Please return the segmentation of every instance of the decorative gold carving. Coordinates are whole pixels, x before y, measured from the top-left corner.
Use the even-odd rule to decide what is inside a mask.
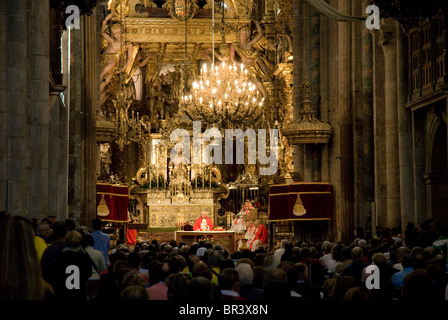
[[[194,0],[168,0],[167,5],[168,3],[168,9],[171,16],[171,17],[180,21],[190,20],[195,14],[198,8]]]
[[[128,16],[130,9],[128,5],[128,0],[109,0],[108,5],[108,9],[112,11],[112,13],[116,16],[121,16],[125,17]]]

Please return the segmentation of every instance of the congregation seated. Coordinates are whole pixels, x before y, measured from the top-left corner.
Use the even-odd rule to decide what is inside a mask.
[[[71,230],[63,240],[67,248],[61,251],[57,259],[57,271],[67,264],[84,265],[88,274],[82,276],[82,293],[77,299],[106,301],[129,300],[159,300],[188,301],[200,297],[200,301],[218,301],[223,299],[272,300],[292,301],[299,300],[313,301],[317,300],[424,301],[441,301],[447,299],[446,290],[448,285],[446,252],[437,247],[438,241],[443,240],[445,229],[441,228],[441,236],[434,241],[436,245],[423,248],[416,246],[406,251],[400,259],[401,268],[397,267],[397,259],[388,259],[393,248],[406,246],[405,242],[397,240],[390,245],[388,238],[357,239],[355,243],[331,242],[332,252],[341,250],[323,265],[319,258],[329,251],[329,247],[319,251],[322,241],[300,241],[296,243],[285,241],[268,253],[260,249],[260,244],[267,240],[265,226],[257,219],[252,227],[250,222],[247,230],[254,229],[247,248],[228,253],[221,245],[208,243],[178,244],[173,239],[166,242],[159,242],[155,239],[137,243],[134,247],[123,245],[109,252],[107,270],[99,273],[100,279],[96,295],[87,291],[89,274],[96,268],[87,263],[88,259],[79,244],[81,237],[77,231]],[[14,269],[8,275],[8,280],[0,273],[0,293],[4,299],[16,300],[33,299],[67,299],[69,295],[59,287],[58,276],[55,283],[48,283],[42,277],[32,278],[29,274],[43,274],[35,249],[30,222],[23,218],[7,217],[0,221],[0,252],[6,262],[14,255],[28,260],[25,274]],[[378,266],[381,271],[379,290],[366,290],[366,267],[369,263]],[[335,261],[334,273],[327,273],[331,260]],[[62,223],[56,222],[51,226],[58,234]],[[16,284],[5,290],[5,283]],[[39,288],[37,292],[26,292],[34,287]],[[19,243],[21,248],[13,247],[13,243]]]

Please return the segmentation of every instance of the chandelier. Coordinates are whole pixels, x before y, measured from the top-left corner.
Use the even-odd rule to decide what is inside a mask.
[[[228,64],[224,61],[219,64],[215,64],[214,45],[214,34],[217,29],[221,34],[221,46],[225,46],[225,32],[231,30],[224,20],[226,4],[222,1],[219,4],[222,10],[222,20],[220,24],[216,25],[214,20],[214,0],[212,10],[213,22],[212,26],[213,34],[213,39],[212,54],[213,60],[209,69],[205,63],[201,69],[199,79],[193,82],[190,92],[182,97],[180,101],[180,108],[187,117],[193,121],[202,121],[208,124],[218,124],[220,128],[245,127],[255,124],[263,114],[263,106],[265,98],[259,92],[255,83],[251,81],[247,70],[244,65]]]
[[[219,65],[212,64],[209,70],[205,64],[200,73],[199,80],[193,82],[190,95],[185,95],[181,100],[181,106],[183,111],[191,121],[203,121],[210,124],[218,124],[222,128],[226,128],[234,126],[248,126],[257,122],[262,115],[263,106],[265,98],[256,89],[256,85],[249,78],[243,64],[239,67],[224,62]]]

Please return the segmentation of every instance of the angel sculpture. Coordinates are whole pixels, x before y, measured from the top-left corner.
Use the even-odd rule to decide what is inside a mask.
[[[122,38],[123,29],[119,24],[113,24],[110,28],[110,34],[106,33],[107,22],[112,18],[113,14],[109,14],[105,19],[102,24],[101,34],[108,44],[104,50],[101,57],[101,63],[102,71],[100,76],[101,82],[100,88],[101,96],[101,105],[106,99],[106,88],[112,80],[115,74],[124,73],[124,82],[129,88],[128,96],[132,96],[136,99],[141,99],[142,78],[141,69],[148,61],[150,57],[142,59],[140,52],[140,45],[131,43],[132,42],[123,43]],[[132,78],[132,86],[129,85]]]
[[[274,67],[273,65],[266,57],[263,53],[266,50],[275,51],[276,49],[265,37],[260,25],[257,21],[253,20],[256,27],[256,32],[254,37],[250,39],[251,32],[249,26],[243,26],[239,31],[239,41],[231,44],[230,51],[230,59],[232,63],[237,63],[236,54],[239,58],[239,62],[247,66],[249,72],[249,76],[253,78],[253,80],[264,97],[267,98],[267,93],[261,81],[272,81],[272,75]]]

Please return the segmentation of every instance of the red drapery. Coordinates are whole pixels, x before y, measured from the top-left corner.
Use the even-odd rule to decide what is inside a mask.
[[[271,186],[269,198],[269,221],[294,220],[331,220],[332,202],[332,189],[330,184],[326,183],[290,183],[292,184],[276,185]],[[300,214],[294,214],[294,206],[298,204],[301,201],[304,211]],[[299,202],[297,200],[300,195]]]
[[[124,222],[128,222],[128,188],[127,186],[99,183],[97,185],[96,206],[97,204],[97,217],[105,221]],[[102,213],[103,210],[98,210],[98,207],[103,197],[107,205],[108,209],[108,214]]]

